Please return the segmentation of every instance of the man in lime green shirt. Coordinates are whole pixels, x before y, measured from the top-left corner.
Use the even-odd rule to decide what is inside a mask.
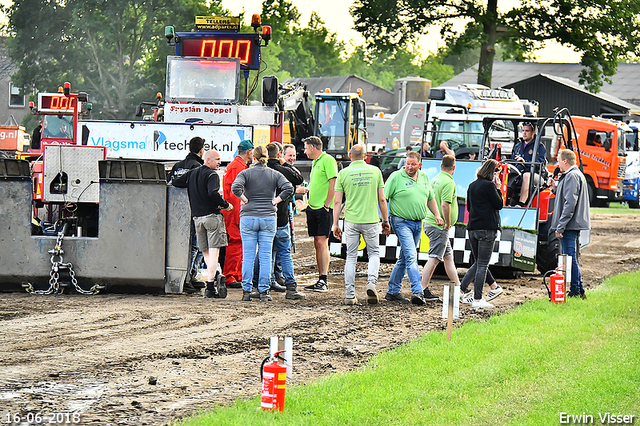
[[[310,178],[308,206],[306,210],[308,231],[308,235],[314,237],[314,242],[319,278],[315,284],[305,287],[305,291],[328,292],[327,274],[330,258],[328,244],[328,237],[331,231],[333,215],[332,211],[336,179],[338,173],[336,160],[323,151],[322,141],[318,137],[312,136],[304,140],[305,146],[305,153],[313,162]]]
[[[422,222],[427,214],[427,208],[432,211],[439,223],[443,223],[436,205],[426,173],[420,170],[421,164],[421,158],[419,153],[412,151],[407,154],[404,168],[393,173],[386,182],[384,193],[389,201],[391,227],[396,235],[401,248],[400,254],[391,274],[385,300],[401,303],[410,303],[400,293],[403,279],[406,271],[410,281],[412,292],[411,302],[417,305],[425,305],[423,292],[420,282],[420,273],[417,261],[417,252],[422,230]]]
[[[460,283],[453,258],[453,253],[449,236],[449,231],[456,223],[458,216],[458,208],[456,186],[453,177],[455,169],[455,157],[451,155],[445,155],[441,163],[441,172],[431,180],[431,185],[439,212],[444,220],[444,224],[437,224],[433,213],[428,213],[424,225],[424,230],[429,239],[429,259],[422,272],[421,282],[426,300],[439,300],[439,298],[431,293],[428,287],[434,271],[439,262],[444,262],[445,270],[449,279],[459,287]]]
[[[389,235],[390,231],[383,179],[379,168],[365,163],[366,151],[364,145],[354,145],[350,151],[349,156],[352,162],[348,167],[339,172],[335,187],[335,202],[333,212],[333,233],[337,239],[342,239],[342,231],[339,226],[339,217],[344,193],[346,197],[345,208],[344,235],[347,251],[344,273],[345,277],[345,304],[350,305],[358,304],[355,292],[355,277],[358,249],[361,234],[366,243],[368,258],[368,274],[366,290],[368,303],[373,304],[379,303],[376,288],[380,264],[379,247],[380,221],[378,211],[379,207],[382,218],[382,231],[385,235]]]

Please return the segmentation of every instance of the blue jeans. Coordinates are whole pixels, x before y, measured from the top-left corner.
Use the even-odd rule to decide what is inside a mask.
[[[412,293],[422,293],[421,276],[417,261],[417,248],[419,245],[422,229],[422,222],[407,220],[397,216],[391,215],[390,220],[393,230],[396,235],[401,248],[399,257],[392,271],[388,286],[388,293],[393,294],[397,294],[400,292],[405,272],[408,276],[411,285]]]
[[[276,281],[276,274],[283,276],[285,285],[290,284],[295,284],[294,273],[291,250],[290,226],[289,224],[277,228],[273,243],[271,273],[270,278],[272,283]],[[253,282],[257,285],[260,268],[258,258],[258,252],[255,259],[254,274]]]
[[[273,252],[272,261],[274,276],[275,280],[275,270],[276,260],[279,259],[281,263],[282,273],[285,279],[284,284],[287,285],[296,283],[292,258],[291,249],[290,224],[288,224],[277,228],[273,244]]]
[[[487,276],[489,263],[491,258],[495,241],[497,237],[497,231],[493,230],[468,230],[472,254],[475,260],[474,264],[471,266],[463,278],[461,285],[461,289],[467,289],[470,282],[473,278],[474,284],[474,299],[478,300],[482,299],[483,289]]]
[[[276,231],[276,217],[252,217],[242,216],[240,219],[240,230],[242,241],[243,252],[242,275],[242,285],[244,291],[251,291],[252,287],[253,272],[257,246],[258,255],[260,266],[260,271],[258,283],[258,288],[260,292],[264,292],[270,288],[270,277],[273,239]]]
[[[581,273],[579,267],[576,252],[579,234],[580,232],[576,230],[565,230],[562,238],[560,238],[562,253],[572,257],[570,291],[576,294],[581,294],[584,290],[581,277]]]

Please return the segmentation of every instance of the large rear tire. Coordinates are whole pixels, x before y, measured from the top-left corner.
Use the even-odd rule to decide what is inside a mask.
[[[628,201],[628,204],[630,208],[636,209],[640,208],[640,190],[639,190],[636,197],[636,200],[632,201]]]
[[[547,242],[543,244],[539,242],[537,247],[536,264],[539,272],[544,275],[547,272],[556,268],[558,264],[558,257],[561,253],[561,247],[559,239],[552,232]]]

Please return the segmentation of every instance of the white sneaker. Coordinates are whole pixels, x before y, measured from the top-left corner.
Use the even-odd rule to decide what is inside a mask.
[[[378,302],[378,297],[375,284],[369,283],[368,283],[366,287],[367,299],[368,304],[377,304]]]
[[[469,291],[469,292],[462,294],[460,299],[461,303],[468,304],[472,304],[474,300],[474,296],[473,291]]]
[[[494,305],[488,302],[484,299],[480,299],[482,300],[474,300],[472,303],[472,307],[475,309],[490,309],[494,308]]]
[[[490,301],[494,299],[503,293],[503,289],[498,285],[497,286],[495,289],[489,289],[491,290],[487,293],[486,300],[489,301]]]

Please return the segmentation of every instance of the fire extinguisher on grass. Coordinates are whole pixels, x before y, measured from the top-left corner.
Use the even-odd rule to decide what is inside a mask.
[[[283,413],[285,399],[286,385],[287,369],[283,362],[287,361],[280,355],[284,350],[273,353],[275,355],[266,357],[262,362],[261,367],[261,380],[262,384],[261,407],[264,410],[278,410]],[[278,361],[282,359],[282,363]]]
[[[547,287],[546,280],[546,274],[543,278],[543,282],[546,287],[549,294],[549,298],[551,302],[556,303],[565,303],[565,278],[563,274],[564,267],[560,266],[553,271],[549,271],[547,274],[551,272],[556,272],[550,276],[550,282]]]

